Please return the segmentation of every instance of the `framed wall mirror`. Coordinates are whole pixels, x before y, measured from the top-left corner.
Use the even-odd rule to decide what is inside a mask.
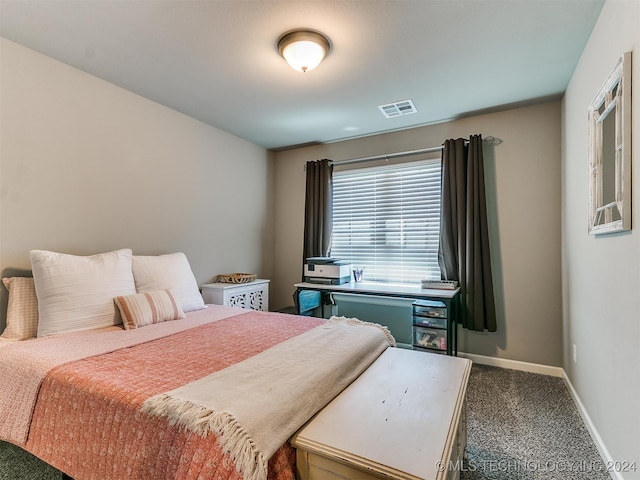
[[[631,230],[631,52],[625,52],[598,92],[589,108],[589,176],[589,233],[593,235]]]

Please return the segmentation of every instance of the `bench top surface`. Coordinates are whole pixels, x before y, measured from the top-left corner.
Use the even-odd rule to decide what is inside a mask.
[[[343,461],[396,478],[413,478],[428,479],[438,477],[438,461],[445,461],[455,439],[457,426],[463,406],[471,363],[466,359],[389,347],[363,374],[305,425],[292,439],[292,444],[307,451]]]

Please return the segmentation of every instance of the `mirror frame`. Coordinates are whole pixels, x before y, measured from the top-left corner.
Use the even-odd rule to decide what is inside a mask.
[[[588,114],[589,122],[589,233],[594,235],[631,230],[631,56],[631,52],[626,52],[622,56],[611,73],[598,92],[590,106]],[[614,144],[613,162],[614,172],[614,199],[605,204],[604,195],[605,145]],[[603,124],[609,115],[615,115],[614,139],[604,138]],[[620,215],[613,216],[616,210]]]

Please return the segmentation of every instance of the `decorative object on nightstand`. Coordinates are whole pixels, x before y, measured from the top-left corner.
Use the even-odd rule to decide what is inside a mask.
[[[220,283],[227,283],[240,284],[252,282],[256,280],[257,276],[256,274],[238,273],[231,273],[227,274],[222,274],[218,275],[217,281]]]
[[[268,311],[269,295],[269,279],[256,279],[246,283],[225,283],[221,282],[202,285],[202,296],[206,304],[213,304],[230,306],[263,311]]]

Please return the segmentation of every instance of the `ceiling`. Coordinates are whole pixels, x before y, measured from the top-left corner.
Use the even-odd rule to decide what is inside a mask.
[[[105,80],[268,149],[327,142],[441,122],[477,113],[562,97],[605,0],[224,0],[0,0],[0,35],[66,63]],[[282,33],[295,28],[313,28],[329,36],[333,50],[320,66],[306,74],[292,70],[277,53],[276,42]],[[377,106],[412,98],[418,113],[386,120]]]

